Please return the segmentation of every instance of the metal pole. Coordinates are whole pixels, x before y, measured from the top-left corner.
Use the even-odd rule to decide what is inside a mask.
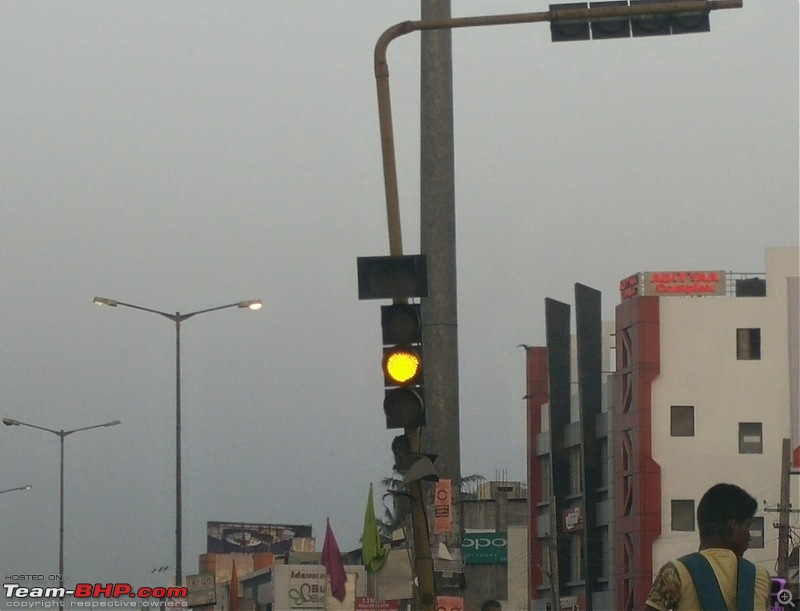
[[[176,586],[182,585],[182,483],[181,460],[182,453],[181,444],[181,384],[180,331],[181,315],[177,311],[175,315],[176,341],[176,477],[176,525],[175,529],[176,561]]]
[[[455,189],[453,111],[452,33],[450,29],[422,30],[420,60],[420,231],[421,253],[427,256],[428,298],[421,301],[422,332],[425,349],[425,404],[427,425],[423,432],[422,451],[437,455],[436,468],[439,477],[451,481],[451,524],[449,532],[438,535],[431,533],[435,545],[443,541],[449,549],[461,550],[460,485],[461,481],[457,314]],[[449,19],[451,15],[451,0],[421,0],[421,17],[423,21]],[[461,596],[459,573],[449,577],[435,573],[436,594]],[[428,508],[433,504],[433,492],[428,497]]]
[[[175,554],[176,558],[175,566],[176,574],[175,585],[182,585],[182,506],[181,441],[181,414],[180,325],[182,321],[200,314],[236,307],[257,310],[263,305],[260,299],[251,299],[199,310],[184,314],[178,312],[174,314],[154,309],[103,297],[95,297],[93,302],[98,305],[105,305],[113,307],[122,306],[153,313],[167,318],[175,323],[176,331],[176,470],[175,478],[176,498]]]
[[[3,418],[2,422],[7,426],[24,426],[48,432],[58,436],[60,440],[60,483],[59,506],[59,586],[62,592],[64,584],[64,494],[65,490],[64,479],[64,440],[66,436],[74,433],[103,427],[107,427],[119,425],[120,421],[116,420],[101,424],[69,430],[57,430],[28,423],[9,418]],[[63,595],[59,595],[59,606],[63,609]],[[30,486],[22,487],[23,488],[30,488]]]
[[[420,480],[411,483],[410,490],[412,498],[412,505],[411,509],[414,550],[414,573],[417,580],[417,597],[420,607],[420,611],[435,611],[437,607],[436,602],[435,577],[430,541],[424,494]],[[420,452],[420,429],[406,430],[411,452],[416,453]]]
[[[790,504],[790,478],[791,456],[791,440],[785,437],[782,442],[781,461],[779,522],[777,570],[778,576],[786,578],[788,576],[789,560],[789,542],[790,528],[789,524]]]
[[[560,607],[560,589],[559,585],[560,581],[558,545],[558,517],[556,514],[556,500],[555,496],[551,496],[549,500],[549,536],[548,549],[550,570],[549,571],[551,601],[553,606],[553,611],[557,611]]]
[[[59,601],[59,607],[63,609],[64,605],[64,599],[63,595],[64,587],[64,443],[66,434],[63,429],[58,433],[60,440],[60,507],[59,530],[59,586],[60,590]]]

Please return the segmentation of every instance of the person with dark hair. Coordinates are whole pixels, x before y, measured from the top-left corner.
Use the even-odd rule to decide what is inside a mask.
[[[498,601],[493,599],[489,599],[484,602],[481,606],[481,611],[502,611],[501,605]]]
[[[647,598],[645,611],[767,611],[770,607],[770,577],[766,569],[757,566],[742,557],[750,543],[750,527],[758,507],[757,501],[743,489],[733,484],[719,483],[708,489],[701,499],[697,509],[697,520],[700,538],[699,551],[666,563],[658,573]]]

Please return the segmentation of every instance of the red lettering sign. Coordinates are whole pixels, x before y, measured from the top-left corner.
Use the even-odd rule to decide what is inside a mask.
[[[726,275],[724,271],[712,271],[668,271],[646,272],[629,276],[619,282],[621,301],[639,296],[674,296],[726,295]]]
[[[638,290],[640,274],[634,274],[620,281],[619,286],[621,302],[638,295],[639,290]]]

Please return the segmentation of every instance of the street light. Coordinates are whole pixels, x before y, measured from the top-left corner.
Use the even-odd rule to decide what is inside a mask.
[[[24,490],[28,490],[32,488],[32,485],[23,485],[25,486],[21,486],[7,489],[3,490],[0,490],[0,494],[13,491]]]
[[[183,314],[179,312],[170,313],[102,297],[94,297],[93,303],[97,305],[114,307],[121,306],[157,314],[174,322],[176,331],[176,473],[175,477],[176,499],[175,555],[176,585],[182,585],[182,484],[181,461],[181,395],[180,326],[183,321],[194,316],[205,313],[235,307],[257,311],[263,306],[261,299],[251,299]]]
[[[66,436],[74,433],[98,428],[115,426],[120,424],[120,420],[115,420],[105,423],[69,430],[56,430],[31,424],[14,419],[4,417],[3,422],[6,426],[24,426],[48,432],[58,436],[60,440],[60,506],[59,529],[59,586],[62,592],[64,584],[63,578],[64,574],[64,440]],[[60,596],[60,606],[63,607],[63,596]],[[27,489],[32,486],[24,486],[16,489]]]

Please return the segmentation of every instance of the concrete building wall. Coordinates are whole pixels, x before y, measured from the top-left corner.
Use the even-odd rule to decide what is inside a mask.
[[[667,297],[660,299],[661,371],[652,385],[652,458],[661,466],[661,535],[653,545],[653,562],[655,569],[671,558],[696,550],[699,540],[697,531],[676,531],[672,529],[672,500],[694,500],[696,506],[705,490],[715,483],[725,480],[742,486],[761,503],[775,506],[779,499],[780,481],[781,439],[792,436],[789,357],[790,345],[787,278],[798,274],[798,249],[768,249],[767,254],[767,297]],[[764,548],[748,550],[747,557],[774,572],[778,533],[772,525],[777,519],[777,514],[761,513],[764,519]],[[737,329],[761,329],[761,359],[737,360]],[[762,453],[739,453],[739,423],[762,423]],[[672,436],[671,431],[671,406],[694,406],[694,436]],[[797,506],[798,497],[796,487],[792,502]]]
[[[507,539],[507,562],[494,564],[471,564],[468,560],[464,567],[464,575],[466,586],[464,597],[466,609],[478,609],[483,601],[491,597],[502,602],[505,610],[527,609],[528,573],[528,501],[524,498],[507,498],[507,494],[499,490],[506,486],[495,486],[495,499],[462,500],[462,514],[465,532],[485,531],[488,535],[493,532],[506,533]],[[517,485],[514,490],[521,489]]]
[[[503,608],[509,611],[526,611],[528,607],[527,577],[529,568],[527,538],[528,534],[527,525],[508,526],[507,531],[508,535],[507,596],[506,603]]]

